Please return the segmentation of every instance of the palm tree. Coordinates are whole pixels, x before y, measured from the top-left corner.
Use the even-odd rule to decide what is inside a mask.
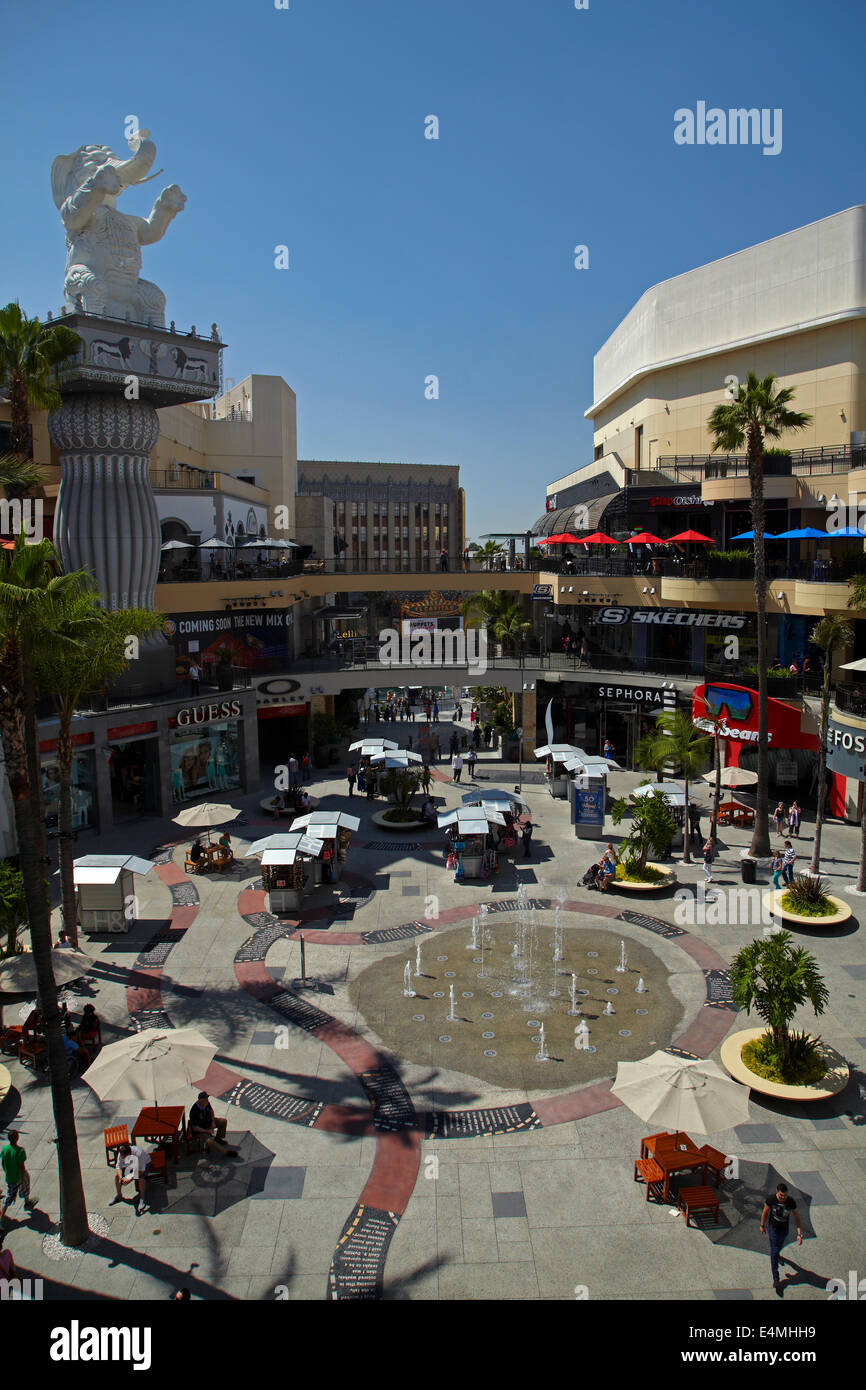
[[[840,615],[830,614],[819,621],[811,633],[810,642],[824,650],[825,655],[823,677],[819,737],[817,803],[813,848],[810,871],[815,874],[819,872],[822,829],[825,817],[826,781],[826,753],[829,722],[830,684],[833,652],[837,647],[850,645],[854,639],[853,630]]]
[[[20,498],[41,486],[42,475],[39,467],[28,459],[15,454],[0,456],[0,486],[8,499]]]
[[[58,1154],[62,1242],[73,1247],[83,1244],[89,1233],[67,1059],[51,959],[51,914],[46,875],[47,855],[35,719],[35,685],[31,663],[49,642],[57,651],[66,641],[51,635],[49,616],[53,606],[81,583],[82,574],[59,575],[56,553],[47,540],[29,547],[20,533],[10,558],[0,571],[0,731],[12,800],[40,1009],[43,1014]]]
[[[669,763],[683,775],[685,798],[683,827],[684,863],[690,863],[689,787],[689,783],[698,777],[706,763],[709,740],[695,729],[689,714],[681,710],[661,711],[657,716],[658,734],[656,738],[657,754],[662,764]]]
[[[754,543],[759,719],[759,729],[755,827],[749,853],[757,857],[767,857],[770,852],[768,812],[768,699],[767,682],[766,575],[764,533],[765,520],[763,478],[764,442],[766,438],[779,439],[783,433],[802,430],[810,423],[812,416],[788,408],[794,396],[793,388],[776,388],[776,376],[770,374],[762,379],[750,371],[746,386],[739,386],[732,401],[715,406],[709,418],[708,427],[713,437],[713,451],[736,452],[747,447]]]
[[[642,770],[655,772],[659,783],[664,780],[665,766],[667,755],[661,748],[658,730],[644,734],[635,745],[634,758],[636,767]]]
[[[499,543],[493,540],[487,540],[483,546],[478,548],[474,553],[474,558],[479,561],[489,569],[492,565],[493,559],[499,553],[500,549]]]
[[[30,457],[30,408],[52,410],[60,405],[60,396],[57,386],[57,369],[79,350],[82,341],[76,333],[65,325],[55,322],[44,324],[38,319],[29,319],[22,311],[19,302],[13,302],[0,309],[0,385],[8,389],[11,412],[11,452],[24,457]]]
[[[7,860],[2,860],[0,864],[0,938],[5,937],[5,945],[0,945],[0,956],[8,958],[20,952],[21,947],[18,941],[19,932],[26,923],[26,903],[23,881],[20,871]]]
[[[126,649],[130,637],[144,638],[159,630],[163,621],[162,615],[142,610],[117,610],[110,613],[97,606],[100,598],[88,579],[54,606],[49,618],[51,633],[60,640],[35,655],[34,670],[37,688],[52,698],[59,720],[57,748],[60,783],[59,821],[59,858],[64,926],[77,945],[77,915],[73,877],[73,832],[71,775],[73,752],[71,725],[78,704],[84,692],[100,688],[123,673],[127,665]]]
[[[811,1004],[816,1015],[823,1013],[829,998],[829,993],[819,972],[816,958],[802,946],[794,946],[792,936],[787,931],[780,931],[762,940],[756,940],[741,949],[732,963],[730,977],[734,1001],[740,1009],[751,1011],[752,1007],[769,1026],[774,1050],[783,1070],[790,1063],[790,1041],[789,1028],[798,1008],[807,1003]]]
[[[508,592],[483,590],[467,597],[460,608],[467,627],[485,627],[494,640],[507,649],[517,647],[532,625],[525,618],[520,605]]]

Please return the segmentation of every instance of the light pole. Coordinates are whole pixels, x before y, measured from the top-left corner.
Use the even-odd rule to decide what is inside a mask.
[[[522,752],[523,728],[519,727],[517,730],[518,740],[519,775],[518,791],[522,793]]]

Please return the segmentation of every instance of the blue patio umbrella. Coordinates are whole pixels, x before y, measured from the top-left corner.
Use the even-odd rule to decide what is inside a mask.
[[[730,539],[735,540],[754,540],[755,536],[754,530],[750,530],[734,536]],[[768,533],[764,532],[764,539],[773,539],[778,538],[772,533]]]
[[[795,540],[826,540],[828,536],[828,532],[811,527],[802,527],[804,528],[792,529],[776,535],[774,539]]]
[[[847,527],[833,530],[829,530],[826,534],[828,539],[843,538],[854,538],[866,540],[866,532],[853,527]]]

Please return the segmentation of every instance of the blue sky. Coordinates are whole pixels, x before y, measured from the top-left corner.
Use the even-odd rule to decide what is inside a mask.
[[[52,158],[85,143],[106,143],[123,152],[123,121],[131,113],[154,135],[163,177],[127,194],[120,206],[144,214],[161,186],[179,182],[189,201],[162,243],[145,250],[144,274],[162,286],[177,326],[218,324],[227,343],[226,375],[238,379],[252,371],[282,375],[297,392],[300,456],[458,464],[468,493],[470,534],[530,525],[543,509],[545,483],[589,461],[593,354],[644,289],[662,279],[864,200],[862,70],[866,15],[862,0],[730,0],[718,7],[687,0],[594,0],[581,12],[568,0],[293,0],[284,12],[268,0],[153,0],[145,7],[89,0],[85,7],[50,3],[5,9],[3,165],[7,196],[0,226],[1,303],[18,296],[28,312],[41,315],[62,303],[64,237],[48,184]],[[675,108],[712,105],[783,108],[783,152],[765,157],[758,147],[678,147],[673,140]],[[574,270],[572,248],[589,245],[590,269]],[[290,247],[290,270],[273,268],[277,244]],[[424,119],[439,117],[440,140],[424,139]],[[427,375],[439,376],[440,399],[424,399]]]

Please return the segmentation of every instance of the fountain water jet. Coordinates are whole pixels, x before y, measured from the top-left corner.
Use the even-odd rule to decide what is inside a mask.
[[[416,997],[416,993],[412,987],[412,969],[411,962],[407,961],[403,974],[403,997],[412,998]]]

